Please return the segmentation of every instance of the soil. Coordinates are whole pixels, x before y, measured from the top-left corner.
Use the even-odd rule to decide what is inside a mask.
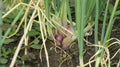
[[[77,42],[76,42],[70,47],[64,50],[56,47],[55,46],[52,42],[48,41],[46,43],[48,54],[50,65],[50,67],[75,67],[79,66],[79,61],[78,46]],[[47,67],[46,57],[45,54],[44,49],[42,49],[41,54],[40,56],[40,50],[30,48],[29,51],[29,55],[28,53],[27,59],[23,59],[23,60],[21,58],[19,58],[20,57],[24,57],[23,52],[24,54],[24,50],[21,50],[19,54],[19,57],[18,57],[17,61],[15,65],[15,67],[22,67],[23,64],[26,66],[24,67]],[[94,47],[88,47],[86,44],[84,47],[84,63],[87,63],[89,60],[92,55],[93,57],[93,55],[95,52]],[[111,38],[114,38],[112,37],[120,39],[120,21],[116,21],[113,26],[112,35],[111,33]],[[117,45],[114,45],[109,48],[110,52],[110,56],[111,58],[120,47],[120,44],[115,44]],[[116,67],[116,63],[120,60],[120,52],[118,52],[118,53],[111,61],[111,67]],[[85,37],[86,39],[87,40],[92,43],[93,43],[94,38],[93,35],[95,34],[90,35],[92,36]],[[11,43],[11,47],[9,44],[9,47],[7,46],[4,47],[9,48],[13,48],[13,46],[17,46],[17,44],[16,45],[13,43]],[[13,55],[14,54],[10,55],[9,59],[9,63],[6,65],[9,66],[11,59]],[[18,40],[16,41],[14,42],[16,43],[18,43],[20,38],[15,38]],[[100,27],[99,30],[102,30],[100,29],[102,25],[100,23],[99,26]],[[24,61],[24,64],[23,62],[21,61]],[[40,58],[41,55],[41,60]],[[113,41],[115,41],[114,39]],[[86,67],[88,67],[87,65]],[[93,65],[92,67],[94,67]],[[100,35],[100,32],[99,33]],[[111,42],[112,44],[112,41]]]

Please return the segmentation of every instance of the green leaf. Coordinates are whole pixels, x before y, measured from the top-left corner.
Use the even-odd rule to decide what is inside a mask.
[[[0,67],[7,67],[4,65],[0,65]]]
[[[37,37],[36,39],[35,39],[29,44],[34,45],[35,45],[39,43],[39,41]]]
[[[116,11],[115,15],[120,15],[120,10],[119,10],[117,11]]]
[[[16,40],[12,39],[5,39],[4,44],[8,44]]]
[[[38,38],[34,39],[30,44],[31,46],[29,47],[36,49],[41,49],[41,44],[40,46]]]
[[[31,45],[30,47],[36,49],[41,49],[41,45],[39,44],[35,45]]]
[[[13,50],[9,48],[7,49],[4,47],[2,47],[2,52],[1,56],[5,58],[8,58],[8,56],[10,53],[11,55],[13,51],[11,51]]]
[[[14,19],[19,12],[19,10],[15,10],[7,16],[7,18],[12,19]],[[19,8],[20,8],[20,7],[19,6]]]
[[[32,30],[28,32],[28,36],[34,36],[39,34],[40,32],[37,31],[33,29]]]
[[[4,58],[0,58],[0,64],[6,64],[8,61],[8,59]]]

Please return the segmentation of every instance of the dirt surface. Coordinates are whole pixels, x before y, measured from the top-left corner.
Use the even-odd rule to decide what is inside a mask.
[[[49,58],[50,66],[51,67],[77,67],[79,65],[79,61],[78,48],[77,41],[70,47],[64,50],[59,48],[55,47],[55,45],[53,45],[53,43],[49,41],[47,41],[46,44]],[[21,49],[21,50],[17,59],[17,61],[15,65],[15,67],[22,67],[22,65],[25,65],[25,67],[47,67],[46,57],[45,54],[44,49],[42,49],[41,54],[40,56],[40,50],[29,48],[29,52],[28,56],[24,56],[24,49]],[[86,64],[89,60],[92,55],[93,57],[93,55],[95,52],[94,47],[89,47],[86,45],[84,47],[84,61]],[[111,38],[116,38],[120,39],[120,21],[116,21],[114,24],[111,36]],[[111,58],[120,47],[120,44],[116,44],[114,45],[109,48],[110,52],[110,56]],[[111,61],[111,67],[116,67],[116,62],[117,64],[120,59],[120,52],[118,52],[118,53]],[[15,36],[16,42],[15,40],[16,44],[14,43],[12,43],[8,46],[4,46],[7,48],[13,48],[13,46],[17,46],[18,41],[19,43],[20,37],[16,38]],[[91,36],[85,37],[85,39],[92,43],[95,41],[93,41],[94,39],[93,35],[94,35],[93,33]],[[9,59],[9,61],[7,65],[8,66],[9,66],[11,59],[13,55],[14,54],[11,54],[8,59]],[[100,23],[99,26],[100,27],[99,30],[102,30],[100,29],[102,25]],[[112,42],[111,40],[111,43],[115,41],[114,39]],[[100,36],[100,31],[98,35]],[[41,60],[40,58],[41,55]],[[84,43],[86,44],[88,43]],[[92,67],[94,67],[93,65]]]
[[[57,66],[64,67],[76,67],[79,65],[78,56],[79,58],[78,51],[78,47],[77,42],[74,44],[69,48],[65,50],[62,49],[62,50],[58,48],[56,48],[53,44],[48,41],[46,44],[49,56],[50,66],[51,67],[59,67]],[[92,55],[93,57],[93,55],[95,52],[94,47],[89,47],[85,45],[84,48],[85,48],[84,53],[84,61],[86,64],[89,60]],[[114,38],[112,37],[120,39],[120,22],[118,21],[119,22],[115,22],[115,24],[114,24],[111,36],[111,38]],[[114,45],[109,48],[110,52],[110,56],[111,58],[120,47],[120,44],[116,44],[118,45]],[[118,52],[118,53],[111,61],[111,67],[116,67],[116,63],[120,60],[120,52]],[[46,64],[46,58],[44,53],[44,49],[42,52],[42,62],[39,63],[40,67],[47,67]],[[92,35],[88,37],[85,37],[86,39],[88,38],[88,42],[89,40],[92,44],[94,39],[93,35]],[[101,27],[100,23],[99,26]],[[38,50],[38,52],[37,55],[39,52]],[[99,30],[101,30],[100,28]],[[99,33],[100,35],[100,32]]]
[[[79,61],[78,48],[77,42],[76,42],[68,48],[64,50],[62,49],[58,49],[60,48],[55,47],[55,45],[49,41],[47,41],[46,44],[49,58],[50,66],[51,67],[77,67],[79,65]],[[21,64],[22,59],[21,61],[21,58],[18,57],[17,61],[15,65],[15,67],[21,67],[21,65],[25,64],[26,66],[31,67],[47,67],[46,57],[45,54],[44,49],[42,49],[41,54],[40,56],[40,50],[35,49],[31,49],[30,47],[29,52],[29,53],[27,57],[29,59],[24,59],[24,63],[22,62]],[[92,55],[93,57],[93,55],[95,52],[94,47],[89,47],[85,45],[84,48],[84,61],[86,64],[89,60]],[[115,24],[114,24],[111,37],[117,38],[120,39],[120,22],[118,21],[119,22],[115,22]],[[109,48],[110,52],[110,56],[111,58],[120,47],[120,44],[116,44],[118,45],[113,45],[113,46]],[[116,67],[116,63],[120,60],[120,51],[111,61],[111,67]],[[93,43],[94,38],[92,34],[91,36],[85,37],[86,39],[87,40],[92,43]],[[24,50],[22,49],[19,55],[20,57],[24,57]],[[12,48],[13,47],[13,43],[11,47],[10,45],[8,48]],[[10,56],[10,60],[11,60],[12,56],[11,54]],[[19,40],[19,37],[17,42],[16,40],[16,44]],[[100,23],[99,26],[101,27]],[[10,62],[10,61],[9,61],[8,66]],[[40,58],[41,55],[41,60]],[[14,46],[16,46],[15,44]],[[100,32],[99,33],[100,35]]]

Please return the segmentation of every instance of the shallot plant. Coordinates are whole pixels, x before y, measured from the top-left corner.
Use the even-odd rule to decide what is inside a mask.
[[[105,27],[107,22],[106,19],[107,21],[108,7],[110,2],[108,1],[110,0],[104,1],[105,3],[103,4],[106,4],[105,10],[103,10],[104,12],[103,26],[102,29],[101,39],[99,42],[98,37],[99,39],[98,34],[98,25],[99,19],[101,15],[101,11],[102,11],[100,6],[103,5],[100,3],[104,0],[74,0],[76,1],[75,5],[76,9],[76,20],[77,28],[78,34],[77,32],[78,43],[79,47],[78,45],[79,51],[79,61],[80,67],[84,67],[83,53],[84,41],[84,34],[83,29],[85,28],[88,17],[92,16],[93,15],[95,16],[95,20],[93,20],[94,22],[94,44],[96,44],[92,46],[94,46],[96,51],[95,56],[94,54],[92,58],[91,56],[89,63],[92,63],[90,62],[93,57],[94,57],[96,61],[95,67],[99,67],[99,65],[100,65],[102,61],[101,59],[104,59],[105,53],[107,51],[107,57],[108,57],[107,59],[108,63],[106,62],[104,63],[106,66],[107,67],[107,66],[110,67],[109,52],[108,47],[109,43],[107,42],[110,38],[110,36],[112,28],[115,18],[115,12],[117,8],[119,1],[120,0],[116,0],[115,5],[111,14],[111,16],[108,23],[107,28]],[[92,10],[88,11],[90,10],[87,10],[92,8],[88,6],[93,5],[92,7],[94,7],[95,13],[96,14],[88,13]],[[89,64],[90,66],[92,65],[90,64]],[[103,6],[102,8],[104,8]],[[106,29],[106,33],[105,31]],[[89,15],[90,14],[92,15]]]
[[[15,63],[21,48],[23,45],[24,43],[25,49],[25,55],[29,54],[28,53],[26,46],[29,46],[29,38],[32,37],[28,34],[34,29],[34,25],[36,25],[38,31],[33,32],[32,36],[39,36],[35,39],[33,39],[32,44],[33,42],[38,44],[39,38],[42,40],[42,45],[38,45],[41,47],[35,49],[40,49],[40,51],[44,48],[46,58],[47,66],[48,67],[50,67],[49,56],[49,54],[47,50],[47,46],[46,43],[47,39],[51,40],[53,41],[55,46],[62,49],[63,50],[67,50],[72,43],[77,41],[78,46],[79,50],[78,49],[79,55],[79,65],[76,66],[83,67],[84,67],[88,65],[91,67],[91,65],[94,61],[95,65],[95,67],[99,67],[103,60],[106,63],[102,64],[106,66],[104,67],[110,67],[109,49],[108,51],[108,49],[110,36],[113,24],[114,24],[115,17],[115,13],[119,2],[119,0],[116,0],[115,3],[114,7],[108,22],[107,22],[108,8],[110,1],[108,0],[11,0],[12,3],[8,4],[11,6],[8,6],[8,12],[4,13],[4,15],[2,15],[1,9],[2,4],[2,0],[0,0],[0,25],[3,24],[2,19],[7,19],[7,16],[8,18],[10,14],[17,10],[17,11],[14,18],[11,19],[13,19],[10,24],[12,26],[16,24],[18,24],[18,26],[15,31],[15,32],[11,34],[11,32],[12,28],[8,28],[2,35],[3,32],[1,28],[0,29],[0,48],[2,48],[6,38],[9,38],[17,34],[18,34],[20,27],[24,31],[19,42],[11,62],[10,65],[10,67],[14,67]],[[93,44],[87,42],[91,45],[87,45],[90,46],[95,47],[95,54],[90,58],[88,63],[84,63],[84,48],[86,40],[85,39],[85,35],[86,37],[89,30],[94,29],[94,40]],[[102,31],[100,39],[98,36],[98,28],[99,22],[101,15],[104,19],[100,21],[103,21],[102,28],[103,29],[99,31]],[[8,2],[10,1],[4,0],[4,2]],[[104,56],[107,56],[107,59],[105,59],[106,57]],[[107,24],[107,28],[106,25],[106,23]],[[41,51],[40,54],[41,56]]]

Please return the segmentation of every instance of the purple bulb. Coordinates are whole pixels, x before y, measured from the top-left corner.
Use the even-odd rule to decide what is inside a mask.
[[[64,36],[61,34],[60,34],[56,37],[56,41],[57,41],[61,44],[63,40]]]

